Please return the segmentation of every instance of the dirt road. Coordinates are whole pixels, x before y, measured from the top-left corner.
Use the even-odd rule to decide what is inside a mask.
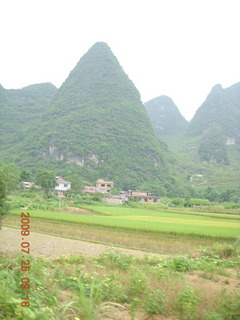
[[[7,227],[3,227],[0,231],[0,252],[16,253],[21,252],[21,243],[25,241],[30,243],[30,252],[34,257],[38,257],[55,258],[62,255],[83,254],[90,257],[94,257],[108,250],[113,247],[107,245],[76,240],[60,237],[39,233],[33,232],[28,236],[23,237],[21,234],[21,230]],[[130,254],[135,256],[142,257],[145,255],[154,256],[160,256],[165,259],[168,256],[159,254],[122,248],[114,247],[114,249],[118,250],[125,254]]]

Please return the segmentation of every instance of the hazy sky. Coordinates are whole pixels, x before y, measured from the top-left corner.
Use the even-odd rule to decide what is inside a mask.
[[[102,41],[107,42],[123,68],[140,92],[143,103],[160,95],[167,95],[171,97],[185,117],[190,120],[199,106],[203,102],[213,86],[220,82],[224,88],[240,81],[240,0],[235,0],[0,0],[0,82],[4,88],[9,89],[21,88],[34,83],[50,82],[59,87],[82,56],[95,42]]]

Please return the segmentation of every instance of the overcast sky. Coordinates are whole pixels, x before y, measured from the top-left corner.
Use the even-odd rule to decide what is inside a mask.
[[[215,84],[221,83],[224,88],[240,81],[240,0],[234,0],[0,0],[0,82],[4,88],[9,89],[21,88],[34,83],[50,82],[59,87],[85,52],[97,41],[103,41],[108,44],[124,69],[139,91],[144,102],[161,95],[167,95],[171,97],[187,120],[189,121]]]

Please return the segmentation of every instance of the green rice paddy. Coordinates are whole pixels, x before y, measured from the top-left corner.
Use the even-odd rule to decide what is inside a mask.
[[[235,239],[240,233],[240,216],[233,215],[208,213],[208,214],[189,212],[191,213],[181,212],[176,212],[169,210],[155,211],[147,209],[141,209],[118,207],[88,206],[84,208],[92,211],[90,215],[74,214],[59,212],[40,210],[28,210],[32,218],[55,221],[89,225],[107,228],[111,228],[139,232],[143,232],[161,234],[165,234],[181,236],[209,237],[223,239]],[[12,215],[20,214],[19,210],[13,210]]]

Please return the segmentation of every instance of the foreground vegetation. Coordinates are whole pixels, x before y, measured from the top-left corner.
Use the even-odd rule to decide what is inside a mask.
[[[36,258],[30,255],[24,256],[0,253],[0,279],[2,287],[0,294],[0,320],[23,320],[28,319],[45,320],[102,320],[106,319],[119,320],[169,319],[174,320],[237,320],[240,316],[239,302],[240,298],[239,284],[240,274],[240,239],[236,237],[239,233],[240,216],[235,214],[218,214],[211,212],[197,212],[193,210],[183,211],[183,208],[168,209],[164,207],[146,207],[136,208],[120,206],[103,206],[97,201],[93,204],[82,204],[80,209],[71,207],[72,203],[67,199],[60,202],[51,197],[46,200],[38,196],[24,198],[18,195],[11,198],[11,213],[3,221],[4,226],[20,227],[19,213],[25,210],[22,207],[30,203],[31,232],[35,231],[94,242],[99,242],[115,246],[131,248],[158,253],[166,253],[160,257],[146,256],[140,259],[129,255],[125,255],[112,248],[96,257],[91,258],[80,255],[67,255],[52,259]],[[26,275],[30,280],[30,289],[21,290],[22,279]],[[21,269],[22,259],[30,261],[30,270],[25,274]],[[29,298],[30,307],[22,307],[23,299],[27,294]]]
[[[0,258],[0,273],[2,288],[0,295],[0,319],[6,320],[15,319],[64,320],[62,319],[83,320],[112,319],[143,319],[147,316],[151,319],[161,319],[157,316],[164,315],[170,319],[189,320],[199,319],[210,320],[239,320],[240,312],[239,305],[240,293],[236,286],[240,276],[240,261],[238,257],[238,245],[224,245],[215,246],[200,253],[198,258],[194,258],[179,256],[166,260],[158,258],[150,258],[146,256],[142,259],[138,259],[113,251],[106,252],[95,258],[87,258],[81,255],[63,256],[53,260],[37,259],[30,256],[26,257],[31,261],[31,270],[27,273],[31,283],[30,290],[24,290],[28,293],[30,306],[25,308],[21,306],[23,294],[20,286],[23,273],[20,269],[21,257],[2,254]]]

